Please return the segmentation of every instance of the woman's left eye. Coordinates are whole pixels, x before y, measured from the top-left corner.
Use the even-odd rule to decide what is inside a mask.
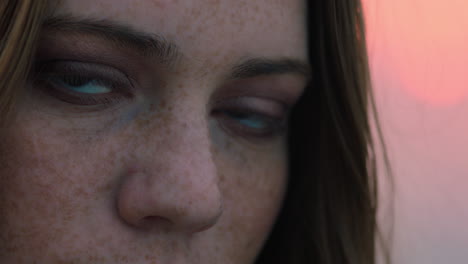
[[[71,61],[52,61],[38,66],[36,81],[47,93],[60,100],[73,105],[94,106],[108,106],[121,100],[132,96],[132,83],[128,77],[122,72],[112,67],[99,64]]]
[[[230,132],[242,137],[254,139],[255,138],[262,139],[271,138],[283,134],[286,127],[288,113],[285,106],[277,102],[267,99],[251,97],[240,97],[232,100],[227,100],[224,106],[214,112],[222,124],[222,126]]]
[[[240,124],[249,128],[250,129],[263,130],[267,128],[272,125],[273,120],[270,119],[272,118],[268,118],[259,114],[247,113],[230,111],[226,111],[225,114],[230,118],[237,121]]]
[[[86,94],[103,94],[112,92],[113,88],[108,84],[106,84],[103,80],[76,75],[72,75],[68,76],[54,76],[49,78],[50,81],[67,89],[76,92]]]

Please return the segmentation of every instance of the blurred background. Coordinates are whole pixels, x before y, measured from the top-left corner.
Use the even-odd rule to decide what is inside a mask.
[[[388,179],[382,179],[380,222],[387,231],[393,226],[392,250],[393,264],[437,264],[468,263],[468,0],[364,0],[371,72],[380,118],[393,172],[394,189],[392,195],[388,190]],[[390,205],[393,198],[393,213]]]

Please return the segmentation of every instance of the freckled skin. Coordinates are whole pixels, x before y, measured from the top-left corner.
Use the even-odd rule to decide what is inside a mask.
[[[242,264],[253,263],[271,229],[282,203],[287,183],[287,162],[285,136],[258,144],[228,135],[207,112],[210,97],[221,84],[228,67],[245,56],[291,56],[306,58],[306,51],[302,0],[258,0],[239,1],[225,0],[173,1],[127,0],[65,0],[54,12],[120,21],[144,32],[154,32],[165,36],[178,44],[183,54],[180,68],[167,78],[167,84],[156,94],[158,98],[149,96],[128,107],[106,112],[77,115],[58,110],[41,102],[33,94],[19,99],[15,121],[0,134],[0,263],[8,264],[35,263],[83,263]]]

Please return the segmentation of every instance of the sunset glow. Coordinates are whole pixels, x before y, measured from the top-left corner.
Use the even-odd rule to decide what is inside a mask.
[[[468,70],[466,66],[468,58],[468,1],[464,0],[451,0],[447,1],[429,0],[365,0],[369,43],[372,60],[373,67],[378,73],[397,78],[396,82],[400,83],[403,89],[414,96],[428,103],[440,106],[456,104],[468,96]]]

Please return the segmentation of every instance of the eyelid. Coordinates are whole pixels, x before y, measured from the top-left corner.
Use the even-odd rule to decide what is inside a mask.
[[[62,101],[83,111],[100,111],[104,109],[119,105],[124,98],[133,98],[135,94],[133,84],[126,74],[116,68],[102,64],[68,60],[49,60],[36,65],[36,75],[33,80],[41,91],[58,100]],[[87,79],[93,79],[110,88],[111,92],[92,94],[84,93],[65,88],[60,82],[60,80],[69,77],[73,77]]]
[[[49,60],[51,61],[39,62],[37,66],[37,73],[39,78],[47,74],[52,74],[57,76],[74,75],[85,75],[90,78],[100,79],[115,84],[113,88],[118,89],[125,87],[134,89],[133,81],[127,74],[116,68],[102,64],[97,63],[68,60]]]
[[[216,101],[212,114],[217,120],[223,130],[235,137],[239,137],[255,143],[259,143],[276,138],[282,135],[285,130],[289,114],[289,108],[285,105],[275,100],[261,97],[251,96],[238,96]],[[247,124],[242,120],[252,120],[261,124],[259,127],[253,127]]]
[[[246,96],[250,96],[272,100],[277,102],[287,107],[292,107],[298,100],[304,91],[307,84],[304,78],[302,78],[296,75],[286,74],[280,74],[278,75],[259,76],[246,79],[242,79],[230,81],[228,84],[219,89],[213,97],[215,99],[229,98]]]
[[[216,104],[222,104],[222,108],[230,109],[235,110],[242,110],[247,113],[267,115],[268,117],[282,119],[288,110],[288,107],[284,104],[278,101],[272,99],[259,97],[255,96],[236,96],[236,97],[225,99]]]

